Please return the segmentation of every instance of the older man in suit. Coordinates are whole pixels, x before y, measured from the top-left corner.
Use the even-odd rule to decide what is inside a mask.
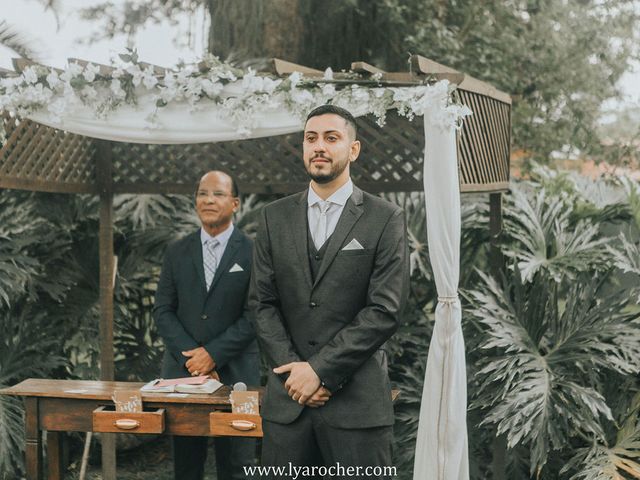
[[[408,291],[409,264],[404,215],[399,207],[362,191],[350,181],[350,165],[359,155],[360,143],[356,138],[356,123],[349,111],[326,104],[309,113],[305,127],[303,145],[304,164],[311,180],[308,190],[277,201],[264,208],[256,239],[250,303],[261,348],[271,368],[262,409],[264,437],[262,461],[264,465],[324,466],[333,476],[355,478],[380,471],[371,468],[390,466],[393,412],[385,352],[381,348],[397,328],[399,315]],[[361,469],[340,470],[337,464]]]
[[[202,225],[200,229],[168,247],[166,252],[155,298],[154,317],[166,347],[162,367],[162,377],[177,378],[193,375],[212,375],[226,384],[241,382],[254,385],[259,384],[259,359],[254,329],[245,312],[252,260],[251,240],[233,225],[232,218],[239,205],[238,191],[234,179],[224,172],[212,171],[202,176],[195,193],[196,210]],[[242,466],[252,464],[255,456],[255,440],[218,437],[215,441],[216,463],[219,480],[244,478]],[[207,437],[173,437],[175,480],[199,480],[203,478],[207,449]]]

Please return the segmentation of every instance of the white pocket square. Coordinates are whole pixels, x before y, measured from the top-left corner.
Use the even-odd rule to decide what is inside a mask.
[[[342,249],[343,251],[350,250],[362,250],[365,248],[354,238]]]
[[[229,271],[229,273],[238,272],[244,271],[244,269],[237,263],[233,265]]]

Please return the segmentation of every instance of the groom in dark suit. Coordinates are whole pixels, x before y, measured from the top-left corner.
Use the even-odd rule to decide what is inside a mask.
[[[241,382],[251,385],[259,385],[259,359],[254,328],[245,314],[245,309],[252,262],[252,247],[250,239],[233,225],[232,218],[239,205],[238,191],[234,179],[223,172],[213,171],[202,176],[195,193],[196,210],[202,225],[200,229],[168,247],[165,257],[157,289],[153,315],[166,347],[162,365],[162,378],[179,378],[191,375],[213,375],[225,384]],[[251,439],[219,437],[215,441],[217,478],[223,480],[244,478],[242,466],[252,464],[255,456],[255,441]],[[199,480],[203,478],[207,449],[207,437],[173,436],[175,480]]]
[[[325,104],[308,114],[304,132],[303,149],[304,164],[311,180],[308,190],[277,201],[264,208],[256,239],[250,303],[261,348],[271,368],[262,408],[264,437],[262,461],[264,465],[324,466],[328,474],[340,478],[356,478],[370,474],[391,476],[373,468],[391,465],[392,426],[394,419],[384,343],[397,330],[399,314],[407,296],[409,275],[408,249],[403,211],[397,206],[360,190],[351,182],[349,166],[360,153],[360,143],[356,138],[356,124],[352,114],[341,108]]]

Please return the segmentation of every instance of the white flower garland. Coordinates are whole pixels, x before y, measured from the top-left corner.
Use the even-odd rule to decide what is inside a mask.
[[[152,66],[140,66],[135,52],[119,55],[122,62],[108,74],[101,74],[99,67],[90,63],[85,66],[71,62],[62,73],[46,66],[34,65],[25,68],[19,76],[0,79],[0,110],[6,110],[22,116],[45,111],[56,121],[61,121],[65,114],[81,106],[92,108],[97,118],[106,118],[110,113],[125,105],[138,105],[138,99],[150,98],[155,107],[146,118],[150,127],[155,125],[158,111],[170,104],[188,104],[191,110],[206,108],[212,101],[234,125],[239,133],[245,136],[250,135],[257,114],[264,110],[282,107],[301,118],[313,107],[327,103],[336,104],[359,114],[373,114],[380,125],[384,124],[387,110],[396,108],[401,115],[411,118],[416,115],[429,115],[433,122],[440,125],[453,125],[459,128],[464,117],[472,112],[466,107],[451,100],[452,87],[445,79],[434,84],[405,87],[366,87],[356,84],[339,84],[334,81],[332,71],[328,68],[322,80],[309,80],[296,71],[284,79],[259,75],[250,68],[246,71],[235,68],[211,56],[198,66],[188,65],[178,70],[159,75]]]

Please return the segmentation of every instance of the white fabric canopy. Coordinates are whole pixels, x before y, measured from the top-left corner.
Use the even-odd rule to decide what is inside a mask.
[[[113,141],[154,144],[183,144],[227,141],[251,138],[258,138],[292,133],[303,130],[303,122],[299,117],[280,107],[274,107],[256,112],[251,119],[251,132],[243,132],[212,102],[201,101],[197,109],[190,109],[188,104],[170,104],[160,109],[156,109],[153,98],[141,97],[138,106],[124,105],[112,112],[105,118],[97,118],[94,109],[80,105],[58,118],[43,110],[30,114],[29,118],[41,124],[90,137]],[[352,112],[356,117],[366,113],[366,110]],[[157,110],[152,123],[149,119],[150,113]]]
[[[466,417],[466,368],[464,344],[461,326],[461,307],[457,292],[459,277],[459,257],[461,221],[459,184],[455,128],[435,125],[425,116],[424,128],[425,134],[424,182],[429,254],[438,294],[438,304],[436,309],[434,330],[430,345],[424,382],[414,464],[414,480],[468,480],[468,465]]]
[[[228,119],[217,114],[216,110],[209,109],[192,112],[177,105],[166,106],[159,117],[160,121],[152,127],[145,120],[148,115],[148,110],[126,106],[113,113],[106,119],[96,118],[93,110],[86,108],[76,110],[73,115],[65,116],[59,120],[44,112],[32,114],[29,118],[43,124],[82,135],[112,141],[153,144],[182,144],[227,141],[245,138]],[[285,134],[299,131],[303,128],[300,119],[286,112],[274,111],[261,118],[255,119],[255,126],[249,138],[257,138]]]
[[[455,129],[452,125],[443,126],[444,102],[428,104],[434,110],[441,106],[443,111],[424,111],[425,151],[424,178],[429,250],[439,297],[434,332],[429,351],[420,415],[414,470],[414,480],[468,480],[466,416],[466,374],[464,347],[461,328],[461,309],[457,294],[459,274],[460,212],[459,186]],[[251,130],[242,132],[219,110],[215,103],[202,102],[194,112],[187,104],[172,104],[157,110],[153,101],[140,98],[137,106],[124,105],[104,118],[96,118],[94,110],[80,106],[55,117],[43,109],[27,116],[34,121],[82,135],[114,141],[169,144],[225,141],[285,134],[303,130],[303,121],[283,107],[276,105],[263,109],[251,118]],[[367,113],[365,104],[362,109],[349,108],[357,116]],[[149,115],[155,112],[153,127],[149,126]]]

